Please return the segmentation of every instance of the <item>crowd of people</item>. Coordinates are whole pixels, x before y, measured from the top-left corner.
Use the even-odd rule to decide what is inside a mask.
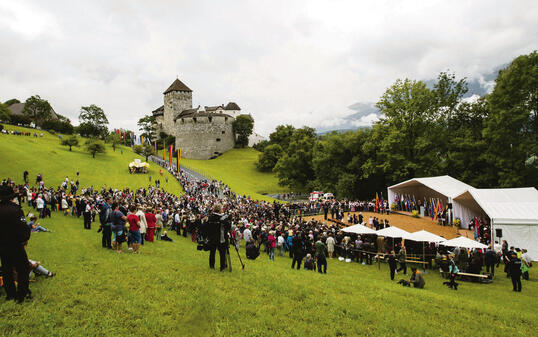
[[[2,181],[2,186],[9,186],[15,189],[11,199],[20,205],[27,204],[38,215],[28,214],[30,221],[24,224],[30,232],[49,231],[38,223],[38,218],[50,217],[53,212],[83,219],[83,229],[91,229],[93,222],[98,221],[102,247],[119,253],[124,252],[122,245],[126,241],[129,251],[138,254],[145,243],[157,240],[173,241],[168,235],[168,231],[175,232],[179,236],[188,237],[203,248],[208,239],[208,231],[204,229],[215,210],[227,215],[230,226],[227,234],[238,250],[244,244],[247,258],[254,259],[263,251],[272,262],[276,255],[290,257],[292,269],[316,270],[320,273],[327,273],[328,260],[335,258],[348,262],[354,261],[364,264],[372,264],[375,259],[382,259],[388,262],[392,280],[399,271],[407,274],[406,262],[409,254],[420,254],[425,251],[436,262],[436,266],[450,274],[450,287],[457,289],[455,278],[459,271],[480,273],[484,264],[493,275],[495,266],[501,261],[505,264],[508,275],[514,279],[514,290],[521,290],[521,282],[516,280],[518,274],[514,266],[519,259],[521,274],[528,278],[528,269],[531,265],[530,258],[522,251],[513,255],[504,245],[499,252],[491,250],[484,253],[479,250],[472,251],[456,248],[452,253],[434,243],[422,248],[407,242],[382,240],[374,235],[357,235],[344,233],[338,223],[347,220],[348,224],[362,223],[372,228],[379,229],[390,226],[388,220],[370,216],[367,221],[360,212],[372,210],[372,202],[344,201],[298,203],[283,203],[254,200],[247,196],[237,194],[220,181],[197,179],[183,172],[179,173],[162,162],[160,164],[178,180],[185,192],[182,196],[172,194],[154,185],[136,190],[111,188],[106,186],[96,190],[93,186],[79,190],[78,177],[75,182],[67,177],[57,188],[46,187],[42,175],[37,175],[35,187],[28,184],[28,171],[23,174],[24,184],[17,185],[9,179]],[[422,288],[425,284],[422,274],[413,267],[411,277],[401,283]],[[306,214],[314,212],[323,213],[326,220],[329,215],[336,221],[331,223],[310,218]],[[226,267],[226,262],[221,258],[221,271]],[[214,268],[214,249],[213,259],[209,266]]]

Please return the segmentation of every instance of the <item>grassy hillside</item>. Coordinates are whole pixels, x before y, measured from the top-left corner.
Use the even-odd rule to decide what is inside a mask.
[[[152,183],[159,175],[159,167],[155,164],[151,164],[148,174],[128,174],[128,164],[136,158],[145,159],[132,152],[129,147],[118,146],[114,152],[110,145],[106,144],[106,154],[97,154],[95,159],[85,151],[83,145],[85,139],[79,138],[80,147],[73,147],[71,152],[67,146],[61,146],[58,136],[43,131],[44,137],[31,137],[0,134],[0,157],[2,161],[0,168],[0,179],[9,177],[18,182],[22,182],[24,169],[29,172],[29,183],[35,183],[35,178],[38,173],[42,174],[46,186],[59,186],[66,176],[75,181],[77,170],[80,174],[79,181],[82,187],[92,186],[99,188],[105,185],[120,188],[126,187],[135,188],[148,186],[149,180],[148,175],[152,175]],[[178,194],[181,190],[181,185],[165,170],[161,179],[161,185],[169,191]],[[36,130],[5,125],[5,129],[29,132],[33,134]],[[169,180],[167,184],[165,177]]]
[[[333,260],[328,262],[328,274],[323,275],[310,271],[290,269],[291,259],[277,256],[271,263],[263,253],[256,261],[247,260],[245,270],[241,270],[234,251],[232,256],[233,272],[210,271],[207,264],[207,253],[196,249],[191,240],[171,234],[175,242],[145,243],[139,256],[129,253],[118,254],[100,247],[100,237],[94,224],[91,231],[84,230],[82,220],[54,214],[52,219],[43,220],[42,224],[54,233],[33,233],[28,250],[30,258],[41,261],[44,266],[58,274],[52,279],[40,278],[30,285],[35,299],[21,306],[2,302],[0,306],[0,330],[3,336],[79,336],[129,335],[148,336],[188,336],[195,335],[218,336],[452,336],[532,336],[537,332],[538,286],[535,273],[531,272],[532,282],[523,281],[523,293],[512,293],[510,281],[500,272],[494,283],[487,285],[463,283],[457,291],[448,289],[434,270],[425,275],[426,288],[421,290],[401,286],[390,280],[386,264],[367,266]],[[399,273],[396,279],[405,277]]]
[[[262,194],[273,193],[279,193],[289,191],[284,187],[279,186],[276,176],[272,173],[264,173],[257,170],[254,164],[258,161],[259,152],[251,148],[233,149],[212,160],[202,160],[182,159],[181,163],[187,167],[199,172],[214,179],[221,180],[231,187],[237,193],[249,195],[255,199],[274,200]]]

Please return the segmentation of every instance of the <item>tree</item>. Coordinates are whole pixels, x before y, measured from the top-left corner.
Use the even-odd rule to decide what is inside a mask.
[[[5,102],[4,103],[5,105],[9,107],[10,106],[16,103],[20,103],[21,102],[17,99],[13,98],[13,99],[8,100]]]
[[[153,155],[154,153],[154,147],[149,144],[145,144],[142,148],[140,154],[141,155],[145,157],[146,163],[148,160],[149,156]]]
[[[153,140],[155,136],[155,131],[154,127],[155,121],[155,116],[151,115],[150,115],[142,117],[138,120],[137,124],[139,127],[139,131],[143,131],[142,136],[147,139]]]
[[[87,151],[91,154],[93,159],[97,153],[105,153],[106,150],[104,144],[100,141],[97,139],[91,138],[87,140],[85,144],[86,150]]]
[[[284,186],[288,186],[296,190],[302,191],[306,190],[311,186],[315,179],[312,163],[312,150],[316,141],[315,129],[308,127],[304,127],[294,131],[289,143],[288,150],[278,161],[273,170],[277,175],[280,185]]]
[[[507,68],[499,71],[494,89],[488,98],[489,110],[489,115],[485,122],[485,127],[483,133],[485,141],[488,145],[487,154],[489,165],[495,168],[498,185],[504,187],[512,187],[525,185],[538,186],[538,172],[536,168],[525,164],[528,159],[538,154],[538,51],[517,57]]]
[[[281,146],[277,144],[273,144],[266,146],[260,155],[257,163],[256,164],[258,170],[263,171],[272,171],[278,161],[282,155],[283,151]]]
[[[285,152],[286,151],[287,151],[291,137],[296,129],[291,125],[280,125],[278,126],[277,126],[274,132],[270,134],[269,139],[270,144],[279,144]]]
[[[248,146],[248,137],[252,134],[254,123],[253,118],[248,115],[238,115],[232,124],[234,132],[236,139],[236,145],[243,148]]]
[[[31,118],[36,124],[40,124],[44,121],[50,118],[52,114],[52,108],[48,101],[43,99],[38,95],[34,95],[36,96],[32,96],[26,100],[22,113],[27,116]]]
[[[117,133],[113,132],[110,132],[106,138],[106,142],[111,143],[113,150],[114,152],[115,150],[117,145],[119,145],[122,143],[122,139]]]
[[[7,105],[5,104],[0,103],[0,120],[5,122],[10,121],[10,111]]]
[[[95,133],[92,135],[101,138],[106,135],[107,131],[108,120],[102,108],[101,108],[93,104],[91,105],[82,107],[79,115],[80,127],[84,124],[89,126],[85,126],[86,130],[91,130]]]
[[[72,146],[78,146],[79,142],[77,137],[76,135],[72,135],[71,137],[65,138],[61,140],[61,145],[68,146],[69,146],[69,151],[73,150],[72,149]]]

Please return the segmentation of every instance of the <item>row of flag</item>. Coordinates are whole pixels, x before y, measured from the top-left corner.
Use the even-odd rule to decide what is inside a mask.
[[[130,145],[144,145],[144,137],[142,134],[140,137],[136,136],[133,132],[129,131],[129,132],[118,129],[114,129],[114,133],[118,135],[123,141],[126,146],[128,141]],[[174,146],[170,145],[168,151],[168,158],[169,166],[172,166],[172,159],[173,147]],[[177,170],[179,173],[180,165],[181,153],[181,149],[177,149]],[[157,145],[157,141],[153,142],[154,147],[154,151],[156,155],[158,154]],[[166,148],[163,143],[163,160],[166,160]],[[146,138],[146,143],[147,141],[150,145],[152,141]]]

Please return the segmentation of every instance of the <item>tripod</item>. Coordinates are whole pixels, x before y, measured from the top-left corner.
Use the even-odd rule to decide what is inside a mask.
[[[230,237],[230,241],[226,247],[226,251],[227,261],[230,273],[232,270],[231,259],[229,249],[229,245],[232,244],[235,249],[243,270],[244,270],[245,266],[245,264],[243,263],[239,253],[239,251],[237,247],[235,238],[231,236]]]

